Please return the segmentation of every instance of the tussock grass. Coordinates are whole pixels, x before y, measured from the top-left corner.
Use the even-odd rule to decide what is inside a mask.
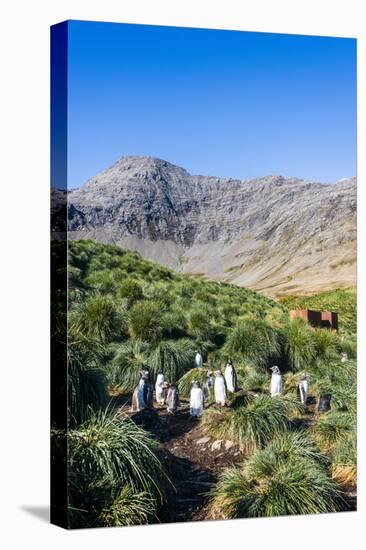
[[[299,318],[294,318],[296,319],[289,320],[282,330],[283,346],[286,361],[290,369],[294,372],[308,368],[312,363],[316,356],[316,347],[315,345],[313,331],[305,321]]]
[[[100,479],[112,485],[116,483],[128,483],[133,489],[147,491],[160,499],[164,496],[161,483],[164,478],[162,465],[157,455],[158,445],[144,430],[128,419],[122,421],[115,415],[102,412],[94,415],[84,424],[68,433],[69,465],[74,477],[88,483]]]
[[[268,374],[264,372],[256,370],[254,367],[250,366],[243,369],[239,367],[237,370],[238,378],[238,382],[241,387],[246,390],[261,390],[268,389],[270,379]]]
[[[355,429],[355,419],[353,415],[347,412],[330,411],[318,417],[316,424],[311,428],[314,436],[321,446],[325,449],[330,449],[336,445],[346,446],[351,436]]]
[[[98,366],[105,352],[104,346],[96,339],[79,336],[78,337],[69,339],[68,348],[68,409],[69,425],[72,427],[86,421],[92,411],[96,411],[100,409],[104,409],[107,404],[108,399],[105,387],[106,383],[105,374],[103,370]]]
[[[237,356],[264,369],[268,366],[269,361],[278,357],[280,353],[280,339],[278,330],[269,324],[263,319],[257,319],[249,318],[239,323],[232,331],[229,335],[225,346],[225,350],[228,355]]]
[[[165,499],[165,490],[169,482],[158,453],[158,444],[150,435],[129,419],[121,420],[114,414],[100,412],[91,416],[90,420],[67,433],[70,507],[72,511],[70,515],[71,526],[96,526],[103,520],[110,522],[113,517],[121,521],[130,521],[133,510],[139,509],[138,522],[144,519],[148,502],[153,501],[152,512],[156,509]],[[121,506],[129,500],[129,509],[121,510]]]
[[[339,357],[332,360],[318,362],[311,373],[312,383],[312,388],[318,396],[325,393],[332,393],[332,406],[341,411],[347,411],[355,415],[356,414],[357,392],[357,366],[355,360],[350,360],[344,363],[341,362]]]
[[[88,296],[85,301],[78,303],[71,313],[70,318],[70,322],[73,332],[86,337],[96,338],[103,342],[109,342],[113,340],[122,338],[125,333],[125,326],[123,316],[116,307],[112,299],[108,296],[100,294],[96,294]]]
[[[132,391],[136,386],[140,376],[140,372],[142,368],[150,370],[151,379],[154,383],[158,373],[163,373],[166,380],[171,383],[176,383],[181,376],[192,367],[194,360],[194,353],[195,347],[193,341],[186,339],[178,340],[162,340],[155,345],[137,340],[130,340],[119,346],[116,355],[106,368],[107,381],[110,387],[115,391]]]
[[[292,457],[292,458],[301,457],[314,462],[318,465],[328,468],[330,461],[328,456],[322,452],[315,440],[311,435],[308,430],[302,429],[285,432],[277,436],[271,441],[267,447],[267,450],[276,453],[281,460],[286,460]]]
[[[296,401],[280,397],[272,398],[265,394],[258,396],[247,394],[242,406],[237,406],[232,409],[217,411],[206,411],[204,417],[203,425],[206,432],[217,438],[231,440],[239,444],[244,451],[248,453],[253,452],[255,449],[262,448],[272,439],[275,434],[282,433],[290,429],[291,425],[290,416],[297,411],[302,409],[301,405]]]
[[[211,370],[205,367],[199,368],[194,367],[194,368],[185,373],[180,379],[178,385],[180,396],[184,398],[189,398],[192,385],[193,381],[196,380],[200,383],[201,387],[206,379],[208,370]]]
[[[152,350],[149,356],[149,367],[155,379],[159,372],[163,373],[167,381],[171,383],[175,383],[191,368],[194,363],[195,349],[194,342],[187,339],[174,340],[160,341]]]
[[[342,484],[357,484],[357,451],[356,430],[354,425],[345,441],[341,440],[337,441],[333,449],[332,458],[332,477],[338,482]]]
[[[134,338],[149,342],[156,342],[161,338],[163,327],[162,317],[164,308],[161,302],[150,300],[143,300],[135,303],[129,312],[129,319],[128,323],[130,335]]]
[[[99,517],[104,526],[123,526],[142,525],[152,523],[157,520],[157,510],[156,501],[146,492],[135,493],[127,484],[109,506],[102,510]]]
[[[147,365],[151,347],[148,343],[138,340],[129,340],[118,347],[112,360],[107,366],[105,370],[107,383],[110,388],[114,391],[133,391],[137,384],[140,377],[140,372],[144,365]]]
[[[347,509],[347,505],[342,490],[328,475],[326,469],[319,462],[318,457],[319,453],[313,443],[304,436],[296,437],[291,442],[291,437],[288,433],[285,439],[278,438],[270,445],[264,449],[256,451],[238,467],[227,469],[221,476],[218,483],[212,492],[211,506],[213,515],[225,518],[264,517],[300,514],[334,512]]]

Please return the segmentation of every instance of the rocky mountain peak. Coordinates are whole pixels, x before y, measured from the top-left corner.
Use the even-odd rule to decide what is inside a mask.
[[[145,256],[182,271],[244,285],[274,295],[281,293],[305,293],[355,284],[356,230],[356,178],[329,184],[323,184],[275,175],[246,180],[197,175],[191,175],[184,169],[161,159],[151,157],[127,156],[121,158],[109,168],[88,181],[84,186],[71,192],[68,199],[70,212],[69,221],[70,235],[74,238],[91,238],[137,250]]]

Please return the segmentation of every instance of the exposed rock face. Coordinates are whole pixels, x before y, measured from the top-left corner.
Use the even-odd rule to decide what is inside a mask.
[[[139,251],[142,255],[184,272],[227,281],[252,288],[273,296],[289,293],[305,294],[333,288],[355,286],[356,279],[356,179],[343,180],[334,184],[322,184],[273,176],[244,181],[191,175],[184,169],[158,159],[149,157],[123,157],[110,168],[90,180],[83,187],[68,193],[70,238],[90,238]]]

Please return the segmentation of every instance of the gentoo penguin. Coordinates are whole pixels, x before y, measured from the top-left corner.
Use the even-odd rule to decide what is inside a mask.
[[[195,418],[198,418],[202,416],[203,410],[204,399],[203,398],[203,392],[198,382],[194,380],[190,393],[190,415]]]
[[[225,368],[224,376],[225,378],[226,385],[228,392],[235,393],[237,390],[237,375],[231,359],[229,359]]]
[[[215,372],[215,381],[214,386],[215,402],[221,406],[225,406],[227,397],[226,390],[225,380],[220,370],[219,370]]]
[[[341,362],[346,362],[348,359],[348,354],[346,352],[342,352],[341,355]]]
[[[206,375],[206,379],[203,384],[203,388],[202,386],[204,400],[211,402],[214,400],[214,388],[215,378],[211,370],[209,370]]]
[[[306,405],[307,401],[309,385],[308,381],[308,377],[306,373],[303,373],[299,382],[297,386],[298,394],[300,398],[301,403],[305,405]]]
[[[179,406],[180,405],[179,396],[179,392],[177,386],[174,384],[172,384],[168,387],[166,400],[167,412],[170,413],[174,414]]]
[[[270,393],[272,397],[277,396],[282,394],[283,388],[282,377],[279,369],[278,366],[272,366],[270,369],[272,372],[270,387]]]
[[[164,376],[161,372],[157,376],[155,387],[155,394],[157,403],[161,404],[162,406],[165,402],[166,396],[166,388]]]
[[[146,406],[144,395],[145,381],[143,375],[144,377],[144,373],[143,370],[140,374],[140,380],[133,393],[132,399],[132,403],[131,412],[138,412],[145,408]]]
[[[203,363],[203,358],[199,350],[196,350],[195,361],[195,367],[200,368],[202,367]]]

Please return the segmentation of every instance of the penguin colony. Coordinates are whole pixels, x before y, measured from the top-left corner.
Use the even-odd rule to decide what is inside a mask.
[[[200,418],[203,413],[205,402],[215,402],[218,407],[226,407],[229,393],[233,394],[238,391],[237,380],[237,374],[231,359],[228,360],[223,373],[219,369],[214,372],[207,370],[206,378],[202,385],[197,380],[193,381],[190,392],[189,408],[191,418]],[[165,406],[168,413],[174,414],[180,405],[179,392],[177,385],[168,383],[163,373],[158,373],[155,384],[155,399],[158,405]],[[140,379],[133,393],[131,412],[139,412],[144,409],[153,408],[153,384],[148,370],[142,370],[140,374]],[[272,373],[270,382],[269,391],[272,398],[283,394],[283,380],[279,367],[275,365],[270,368]],[[309,392],[309,382],[307,373],[302,373],[301,378],[297,386],[297,395],[302,404],[306,405]],[[195,351],[194,367],[200,369],[203,365],[203,357],[200,351]]]

